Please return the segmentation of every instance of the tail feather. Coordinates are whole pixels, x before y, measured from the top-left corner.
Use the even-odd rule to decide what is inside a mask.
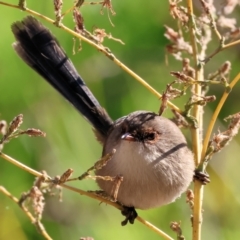
[[[21,22],[17,22],[12,25],[12,30],[17,41],[13,46],[18,55],[22,58],[22,60],[32,68],[52,85],[56,89],[88,119],[100,136],[97,136],[101,139],[104,139],[108,131],[112,124],[112,120],[96,99],[76,70],[73,64],[62,49],[54,36],[39,22],[34,17],[29,16]]]

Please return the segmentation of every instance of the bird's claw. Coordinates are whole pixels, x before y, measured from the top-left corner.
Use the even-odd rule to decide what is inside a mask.
[[[208,173],[201,171],[197,169],[193,172],[195,172],[194,176],[194,180],[198,180],[199,181],[204,185],[207,185],[205,184],[210,183],[210,178]]]
[[[129,207],[123,206],[123,210],[121,211],[122,215],[126,217],[124,221],[121,222],[122,227],[123,226],[127,225],[128,221],[130,224],[134,224],[134,222],[138,215],[134,207]]]

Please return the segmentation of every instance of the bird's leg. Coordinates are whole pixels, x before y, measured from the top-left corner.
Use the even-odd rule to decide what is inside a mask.
[[[123,210],[121,211],[122,215],[126,217],[124,221],[121,222],[122,227],[123,226],[127,225],[128,221],[130,224],[134,224],[134,222],[138,215],[134,207],[131,207],[123,206]]]
[[[204,172],[198,169],[195,169],[194,174],[194,180],[198,180],[199,181],[204,185],[207,185],[205,184],[210,183],[210,178],[208,173],[206,172]]]

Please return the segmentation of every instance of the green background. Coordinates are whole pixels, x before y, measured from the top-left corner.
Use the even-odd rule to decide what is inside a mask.
[[[11,45],[14,41],[10,26],[14,21],[21,20],[27,13],[0,5],[0,117],[10,122],[14,116],[20,113],[24,114],[23,130],[30,127],[39,128],[47,133],[47,138],[31,138],[24,136],[14,140],[4,148],[4,152],[38,171],[45,170],[52,176],[59,175],[69,168],[74,168],[74,176],[78,176],[91,166],[101,156],[101,146],[96,142],[90,126],[71,105],[34,72],[30,69],[17,57]],[[115,27],[110,26],[106,9],[101,16],[99,5],[92,6],[88,5],[81,8],[85,22],[85,27],[90,31],[96,26],[104,29],[109,33],[125,42],[124,46],[111,40],[105,39],[104,44],[111,49],[117,58],[142,77],[158,91],[162,92],[165,88],[166,84],[174,80],[170,75],[169,71],[181,71],[181,63],[168,56],[169,65],[165,63],[165,47],[168,42],[164,37],[164,24],[176,28],[176,24],[169,15],[169,7],[166,1],[141,1],[113,1],[113,7],[117,14],[110,17]],[[161,239],[158,235],[138,222],[122,228],[120,222],[124,219],[118,210],[106,205],[64,189],[63,194],[63,202],[58,202],[57,197],[46,197],[46,205],[42,221],[48,233],[55,239],[78,239],[82,237],[90,236],[96,239]],[[160,102],[156,97],[102,54],[82,41],[82,51],[76,55],[72,55],[73,43],[72,36],[46,22],[42,21],[55,35],[96,97],[114,119],[140,109],[154,111],[158,111]],[[211,176],[211,183],[205,189],[203,204],[204,208],[203,239],[240,239],[240,232],[239,213],[240,209],[239,144],[240,139],[238,135],[230,145],[212,159],[208,170]],[[0,240],[13,239],[44,239],[37,232],[34,226],[14,203],[5,196],[0,194]],[[176,235],[168,228],[171,221],[181,221],[184,237],[191,239],[190,209],[185,202],[185,195],[179,199],[170,205],[145,211],[138,211],[139,215],[162,229],[173,237]],[[12,194],[18,197],[30,188],[34,180],[33,176],[5,161],[0,158],[0,184],[7,188]],[[228,60],[232,62],[231,80],[240,70],[239,45],[217,55],[206,67],[206,73],[216,70],[224,61]],[[227,124],[221,119],[239,111],[240,92],[240,83],[229,97],[217,123],[216,129],[224,130]],[[53,1],[28,1],[28,7],[54,19]],[[212,113],[224,90],[222,86],[213,86],[208,95],[215,94],[217,98],[216,102],[209,104],[205,109],[204,120],[204,130],[206,130]],[[93,190],[98,188],[92,180],[86,180],[71,184],[85,190]],[[67,26],[74,28],[71,13],[62,22]],[[218,43],[215,37],[207,52],[211,53]],[[174,101],[178,106],[183,107],[187,97]],[[72,5],[72,1],[64,1],[64,11]],[[172,116],[168,109],[164,116]],[[239,16],[239,7],[235,13]],[[188,136],[188,140],[191,147],[191,140]],[[184,132],[189,136],[188,130]]]

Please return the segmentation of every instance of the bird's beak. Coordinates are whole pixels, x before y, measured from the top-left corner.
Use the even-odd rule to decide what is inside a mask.
[[[133,135],[131,134],[127,132],[128,133],[123,134],[121,137],[122,140],[132,141],[136,141],[137,140],[133,137],[135,136],[131,136]]]

